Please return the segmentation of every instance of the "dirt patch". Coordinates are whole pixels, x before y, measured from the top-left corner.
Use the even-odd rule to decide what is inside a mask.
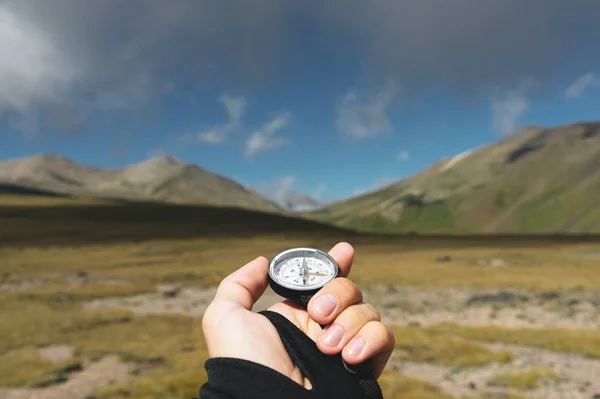
[[[442,288],[437,289],[390,286],[363,287],[364,300],[373,303],[381,313],[383,322],[404,325],[433,325],[446,322],[455,323],[467,326],[498,326],[519,328],[530,327],[541,327],[575,329],[595,329],[600,323],[600,294],[570,292],[543,292],[535,294],[509,291],[490,291],[466,289]],[[200,317],[214,297],[216,291],[216,287],[181,288],[174,296],[166,296],[160,292],[142,295],[94,300],[85,304],[86,308],[126,308],[138,314],[154,314],[177,313]],[[254,311],[260,311],[283,299],[269,288],[253,308]]]
[[[200,317],[214,297],[216,292],[216,287],[205,287],[185,288],[179,289],[172,295],[165,295],[165,287],[160,286],[157,293],[132,296],[93,300],[84,304],[85,308],[122,308],[130,310],[136,314],[167,314],[172,313],[189,315],[193,317]],[[269,288],[255,305],[252,311],[258,311],[263,310],[283,299],[275,293]]]
[[[73,375],[67,382],[47,388],[31,389],[0,389],[0,399],[47,399],[51,398],[72,399],[83,399],[91,395],[94,390],[99,387],[130,378],[134,365],[124,363],[115,355],[105,357],[96,363],[91,364],[82,371]]]
[[[519,291],[461,289],[453,288],[425,288],[381,286],[364,289],[365,300],[374,304],[380,311],[384,322],[393,324],[410,325],[433,325],[447,322],[468,326],[497,326],[518,328],[539,327],[577,329],[596,329],[600,322],[600,295],[596,293],[568,292],[542,292],[533,294]]]
[[[512,362],[490,364],[484,367],[457,369],[432,364],[401,361],[394,356],[387,367],[411,377],[419,378],[428,381],[453,396],[476,396],[485,393],[517,393],[526,397],[537,398],[591,398],[600,393],[600,360],[589,359],[577,355],[558,353],[540,349],[499,344],[484,345],[490,350],[511,352],[514,358]],[[508,373],[526,373],[532,370],[551,370],[558,378],[540,382],[540,386],[527,390],[515,388],[497,386],[494,382],[498,376]]]
[[[98,276],[94,276],[84,271],[73,274],[66,275],[56,274],[51,274],[41,277],[26,279],[22,279],[10,274],[0,276],[0,292],[5,291],[17,291],[33,289],[51,283],[66,284],[71,287],[78,287],[90,284],[118,285],[123,286],[131,286],[132,284],[126,280],[116,279],[112,279]]]
[[[59,364],[67,361],[71,359],[76,349],[74,346],[68,345],[51,345],[46,347],[38,349],[40,356],[52,362],[52,363]]]

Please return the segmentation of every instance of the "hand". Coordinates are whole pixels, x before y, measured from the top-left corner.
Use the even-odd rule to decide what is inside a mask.
[[[336,354],[341,351],[345,361],[352,365],[360,363],[373,357],[373,374],[377,379],[381,374],[392,353],[395,343],[393,333],[381,323],[378,311],[371,305],[363,302],[362,293],[348,277],[354,256],[354,248],[346,243],[338,243],[329,253],[337,262],[340,268],[339,277],[328,283],[311,300],[305,309],[287,300],[271,306],[268,310],[280,313],[310,337],[324,354]],[[207,344],[209,357],[230,357],[243,359],[264,365],[280,372],[303,386],[310,388],[310,383],[293,363],[286,351],[276,329],[265,316],[251,311],[253,305],[262,296],[268,285],[268,260],[264,257],[259,257],[228,276],[220,284],[214,299],[205,311],[202,326]],[[324,330],[319,325],[330,324]]]

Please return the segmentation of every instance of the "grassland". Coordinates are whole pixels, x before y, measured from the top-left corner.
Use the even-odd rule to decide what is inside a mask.
[[[185,287],[213,287],[225,276],[258,255],[270,256],[291,246],[311,246],[327,250],[337,242],[346,240],[355,246],[356,256],[351,277],[368,292],[381,285],[433,290],[441,289],[518,290],[536,293],[559,292],[594,293],[600,283],[600,246],[589,236],[586,242],[548,237],[491,237],[469,238],[365,235],[308,221],[223,208],[216,208],[104,202],[30,196],[0,196],[0,386],[13,388],[58,385],[105,356],[115,354],[134,371],[121,381],[95,389],[95,395],[100,398],[175,399],[191,398],[206,378],[202,365],[207,356],[199,319],[183,314],[138,314],[127,309],[89,309],[82,306],[91,300],[157,293],[157,284],[176,284]],[[408,376],[391,366],[404,363],[422,364],[457,370],[476,370],[487,366],[510,367],[516,356],[509,350],[492,350],[486,344],[497,343],[579,354],[590,359],[600,358],[600,331],[545,328],[519,329],[495,326],[468,326],[453,322],[419,326],[395,324],[390,320],[396,334],[397,351],[381,382],[386,398],[448,398],[452,395],[424,376]],[[38,349],[54,345],[70,345],[76,348],[71,358],[56,362],[42,357]],[[535,379],[520,369],[511,374],[498,374],[498,381],[519,391],[518,383]],[[494,267],[481,260],[502,259],[502,267]],[[520,393],[507,390],[504,397],[517,397]],[[487,392],[480,390],[471,394],[486,398]]]

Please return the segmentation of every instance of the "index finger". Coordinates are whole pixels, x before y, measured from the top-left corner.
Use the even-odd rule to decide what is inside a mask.
[[[347,277],[350,272],[354,258],[354,249],[349,243],[345,242],[340,242],[333,247],[329,252],[329,254],[335,260],[339,267],[339,272],[338,276],[343,277]]]

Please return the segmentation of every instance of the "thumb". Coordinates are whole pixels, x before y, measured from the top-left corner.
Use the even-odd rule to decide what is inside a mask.
[[[268,285],[268,259],[262,256],[250,262],[228,276],[220,283],[213,301],[214,304],[231,305],[251,310],[254,304],[264,293]]]

